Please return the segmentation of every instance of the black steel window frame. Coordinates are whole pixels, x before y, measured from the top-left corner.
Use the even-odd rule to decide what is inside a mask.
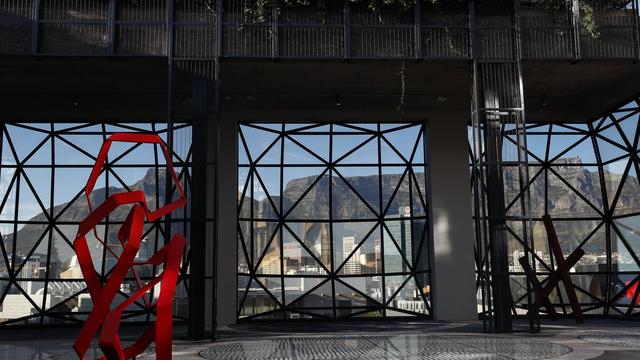
[[[636,97],[597,119],[582,123],[557,122],[530,124],[526,126],[528,166],[531,175],[525,187],[531,194],[531,225],[537,237],[527,247],[523,237],[519,204],[524,193],[507,184],[519,166],[516,160],[503,158],[502,165],[505,178],[505,197],[506,229],[510,250],[528,251],[535,259],[537,275],[542,282],[555,267],[555,260],[546,243],[541,216],[547,213],[551,215],[566,256],[578,247],[586,251],[586,256],[597,257],[594,269],[589,269],[586,262],[579,262],[571,273],[585,316],[617,316],[637,318],[640,314],[639,292],[640,272],[640,241],[637,237],[638,228],[628,222],[640,219],[640,197],[637,192],[640,187],[640,126],[640,98]],[[509,260],[513,302],[512,315],[523,316],[528,308],[528,296],[533,290],[527,288],[524,271],[518,269],[517,260]],[[552,187],[587,211],[556,210],[550,191]],[[560,315],[570,315],[571,309],[560,283],[553,292],[553,304]],[[502,126],[503,147],[517,147],[514,130]],[[596,180],[593,184],[576,183],[571,174],[578,171],[589,171]],[[560,234],[571,228],[577,237],[574,246],[567,246]],[[486,184],[481,184],[482,194],[475,195],[476,204],[486,197]],[[477,226],[487,221],[473,211]],[[586,287],[581,281],[580,277],[590,277],[591,285]],[[586,162],[576,157],[580,154],[590,155]],[[472,174],[472,186],[481,177]],[[473,169],[474,155],[470,147],[471,168]],[[619,166],[618,172],[609,171],[609,166]],[[540,191],[535,188],[542,188],[542,198],[535,198]],[[590,186],[593,192],[587,193],[584,186]],[[624,269],[624,264],[630,265],[631,269]],[[478,280],[478,289],[484,285]],[[482,260],[476,259],[478,268]],[[603,253],[595,253],[598,247]]]
[[[22,294],[35,311],[31,315],[0,321],[0,327],[20,325],[57,325],[82,323],[89,313],[89,309],[72,311],[67,305],[75,303],[79,306],[79,295],[88,293],[80,272],[73,272],[73,278],[61,278],[60,273],[64,264],[52,261],[55,236],[63,246],[67,245],[69,251],[73,251],[73,233],[66,234],[60,227],[68,227],[74,232],[82,218],[77,216],[67,220],[67,210],[74,207],[88,211],[83,193],[84,187],[72,190],[75,195],[62,204],[56,204],[56,188],[69,185],[56,181],[65,171],[82,170],[87,177],[96,159],[95,154],[106,138],[114,132],[138,132],[159,134],[169,145],[173,162],[189,199],[191,190],[191,125],[187,123],[172,125],[164,122],[120,123],[93,122],[89,123],[56,122],[46,123],[25,123],[5,122],[0,127],[0,154],[17,161],[6,161],[3,157],[0,169],[3,174],[12,173],[7,184],[0,189],[0,210],[10,205],[12,191],[16,192],[13,210],[8,219],[0,218],[0,225],[12,227],[12,234],[2,234],[2,239],[10,241],[10,252],[5,241],[0,240],[0,267],[4,268],[0,276],[0,285],[5,284],[0,290],[0,306],[9,293]],[[153,162],[130,162],[128,158],[144,145],[126,144],[117,155],[108,155],[105,168],[101,176],[104,181],[104,189],[98,189],[93,192],[104,191],[95,197],[108,196],[119,191],[129,191],[131,184],[121,178],[122,173],[132,169],[145,169],[152,178],[151,194],[155,199],[148,204],[152,209],[162,205],[160,198],[176,197],[175,188],[169,181],[164,188],[158,180],[166,176],[163,158],[159,148],[155,146],[152,154]],[[190,210],[188,205],[184,210],[145,225],[144,237],[152,236],[152,251],[159,249],[176,231],[190,237]],[[189,320],[187,308],[177,309],[188,305],[190,253],[185,251],[177,292],[178,300],[174,307],[174,318],[179,321]],[[46,227],[41,235],[30,248],[27,254],[16,254],[18,228],[29,225]],[[42,278],[22,277],[28,262],[41,246],[45,246],[46,251],[44,264]],[[38,134],[43,139],[35,143],[33,149],[25,153],[16,151],[16,143],[12,135],[11,127],[27,133]],[[129,322],[146,322],[152,317],[153,309],[138,301],[126,310],[123,319]],[[19,215],[21,206],[27,206],[19,200],[21,190],[30,191],[41,212],[38,217],[22,220]],[[77,289],[52,305],[47,305],[47,292],[53,283],[66,283]],[[83,159],[83,163],[56,163],[56,144],[64,145],[67,149]],[[49,172],[50,176],[47,189],[36,189],[29,173],[32,169]],[[42,283],[43,295],[42,302],[36,303],[22,287],[29,282]],[[113,255],[109,255],[106,247],[102,247],[102,261],[99,273],[102,281],[106,281],[111,270],[106,264]],[[107,217],[100,225],[108,236],[117,231],[122,221]],[[146,282],[161,270],[155,267],[140,278]],[[40,153],[44,160],[31,165],[30,160]],[[129,274],[124,281],[131,286],[134,278]],[[50,196],[43,198],[39,194],[48,192]],[[124,291],[118,291],[122,297],[128,297]],[[84,183],[87,179],[75,179],[79,183]],[[11,305],[4,304],[4,311]],[[89,137],[92,142],[87,146]]]
[[[245,163],[238,162],[239,177],[238,224],[238,256],[247,259],[253,259],[253,242],[248,250],[241,223],[246,222],[252,223],[270,221],[278,224],[257,262],[247,261],[249,269],[238,269],[238,302],[237,317],[240,322],[258,319],[290,319],[292,313],[313,318],[328,319],[356,317],[376,311],[385,318],[391,310],[407,316],[431,317],[431,299],[420,290],[420,300],[424,302],[425,313],[413,312],[390,306],[390,302],[411,282],[415,282],[416,289],[423,289],[431,284],[430,254],[431,234],[429,199],[426,129],[423,123],[277,123],[244,122],[239,125],[238,151],[247,154],[249,161]],[[256,278],[273,278],[280,282],[285,293],[285,279],[291,276],[284,274],[282,246],[284,228],[294,234],[287,223],[327,223],[331,233],[330,242],[331,264],[323,265],[325,275],[296,275],[291,278],[323,278],[321,282],[291,301],[286,301],[286,295],[282,294],[285,304],[270,292],[264,284],[255,281],[262,289],[277,304],[278,308],[262,313],[242,315],[243,306],[247,298],[250,286]],[[424,194],[418,194],[424,214],[414,215],[414,194],[409,194],[411,213],[410,220],[413,226],[416,221],[424,222],[417,254],[412,258],[401,251],[402,260],[409,268],[408,273],[384,273],[384,244],[381,245],[381,272],[356,275],[338,274],[377,229],[382,240],[385,236],[384,231],[389,231],[386,222],[407,219],[399,217],[388,217],[389,210],[406,176],[410,179],[411,187]],[[287,217],[315,185],[327,177],[331,179],[338,178],[356,195],[374,216],[369,218],[335,218],[334,213],[332,188],[334,181],[329,181],[328,219],[288,219]],[[266,198],[275,209],[283,209],[270,219],[256,218],[252,207],[250,217],[243,216],[243,202],[254,197],[252,192],[257,182],[266,190],[265,184],[257,171],[260,167],[275,168],[280,170],[280,181],[279,196],[274,196],[266,191]],[[359,240],[359,244],[341,264],[335,258],[333,224],[356,221],[375,222],[370,231]],[[284,189],[283,170],[288,167],[296,168],[313,167],[323,167],[313,182],[295,201],[286,214],[283,207]],[[337,169],[344,167],[369,167],[377,169],[379,204],[371,205]],[[378,276],[382,278],[397,275],[408,275],[400,287],[390,296],[386,295],[385,283],[381,285],[383,300],[379,301],[339,279],[351,277]],[[383,135],[387,133],[408,128],[419,128],[419,135],[412,144],[411,154],[407,158]],[[332,308],[320,307],[296,307],[292,305],[325,284],[331,284],[333,304]],[[242,127],[271,132],[277,137],[257,157],[251,158],[250,149],[252,145],[243,134]],[[261,261],[269,249],[271,242],[277,238],[280,243],[280,274],[271,276],[257,273]],[[383,201],[381,178],[385,166],[406,167],[385,208]],[[336,304],[336,282],[377,305],[342,308]],[[318,164],[284,164],[285,151],[284,144],[285,138],[318,160]],[[324,136],[329,138],[328,159],[295,139],[295,134]],[[339,163],[369,143],[376,141],[377,163]],[[334,136],[353,135],[367,135],[367,141],[355,144],[339,158],[334,159]],[[280,163],[260,165],[260,160],[276,145],[280,146]],[[404,161],[397,163],[381,163],[383,142]],[[419,185],[414,166],[424,172],[423,187]],[[295,235],[297,242],[310,254],[314,253]],[[244,183],[240,181],[240,173],[243,169],[248,172]],[[421,161],[414,164],[413,160],[420,151]],[[241,283],[240,278],[248,278],[246,287]],[[323,261],[312,255],[319,265]],[[345,316],[342,310],[353,311]],[[392,243],[400,250],[395,238]],[[385,126],[393,127],[385,130]]]

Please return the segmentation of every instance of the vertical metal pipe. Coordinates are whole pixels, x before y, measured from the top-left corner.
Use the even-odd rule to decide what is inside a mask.
[[[32,23],[31,24],[31,32],[32,30],[31,39],[31,55],[37,55],[39,50],[39,34],[40,12],[40,0],[32,0],[31,19]]]
[[[344,40],[343,44],[344,46],[343,55],[343,59],[346,60],[352,59],[351,58],[351,9],[349,0],[343,0],[343,34]]]
[[[415,13],[415,56],[416,60],[420,60],[423,56],[422,51],[422,28],[421,5],[421,1],[416,1],[415,8],[414,7]]]

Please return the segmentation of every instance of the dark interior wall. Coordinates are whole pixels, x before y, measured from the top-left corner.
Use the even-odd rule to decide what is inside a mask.
[[[468,117],[470,106],[470,76],[468,63],[362,62],[343,63],[335,62],[264,62],[223,62],[221,75],[222,89],[221,103],[224,114],[243,120],[308,121],[347,120],[352,121],[426,119],[439,112],[453,113]],[[95,120],[118,121],[163,121],[167,115],[167,82],[168,74],[166,60],[158,58],[116,60],[93,58],[6,58],[0,59],[0,119],[16,121],[86,121]],[[527,121],[583,121],[597,116],[640,91],[637,84],[640,79],[640,64],[603,64],[527,63],[524,68]],[[184,82],[176,81],[176,106],[189,106],[191,98]],[[404,106],[397,111],[404,91]]]

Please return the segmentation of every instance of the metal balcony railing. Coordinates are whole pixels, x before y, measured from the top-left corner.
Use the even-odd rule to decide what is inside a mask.
[[[101,56],[169,56],[185,59],[241,58],[300,59],[409,59],[431,61],[463,61],[471,59],[468,5],[464,2],[453,1],[444,7],[421,1],[409,10],[387,9],[375,14],[362,3],[339,0],[330,0],[322,12],[315,6],[277,6],[260,21],[248,21],[243,0],[5,0],[0,2],[0,55]],[[520,43],[523,60],[639,60],[639,28],[637,1],[593,1],[593,22],[597,27],[598,37],[586,31],[578,6],[551,10],[540,8],[536,0],[522,0],[519,27],[514,29],[508,16],[477,14],[478,47],[475,56],[481,59],[498,60],[512,57],[514,44]]]

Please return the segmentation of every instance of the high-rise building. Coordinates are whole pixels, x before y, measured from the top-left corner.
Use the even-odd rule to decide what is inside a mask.
[[[348,260],[344,266],[344,274],[360,274],[361,272],[360,253],[359,249],[354,252],[355,247],[358,245],[355,240],[355,236],[350,236],[348,237],[343,237],[342,241],[343,245],[343,261],[348,258]],[[353,253],[354,256],[348,257]]]
[[[391,237],[385,236],[384,243],[384,249],[385,271],[398,272],[409,272],[409,267],[399,254],[403,254],[408,262],[412,262],[412,228],[411,230],[412,221],[401,219],[406,217],[410,217],[410,207],[400,206],[398,213],[399,220],[393,220],[385,222]],[[394,239],[396,244],[393,243]]]

